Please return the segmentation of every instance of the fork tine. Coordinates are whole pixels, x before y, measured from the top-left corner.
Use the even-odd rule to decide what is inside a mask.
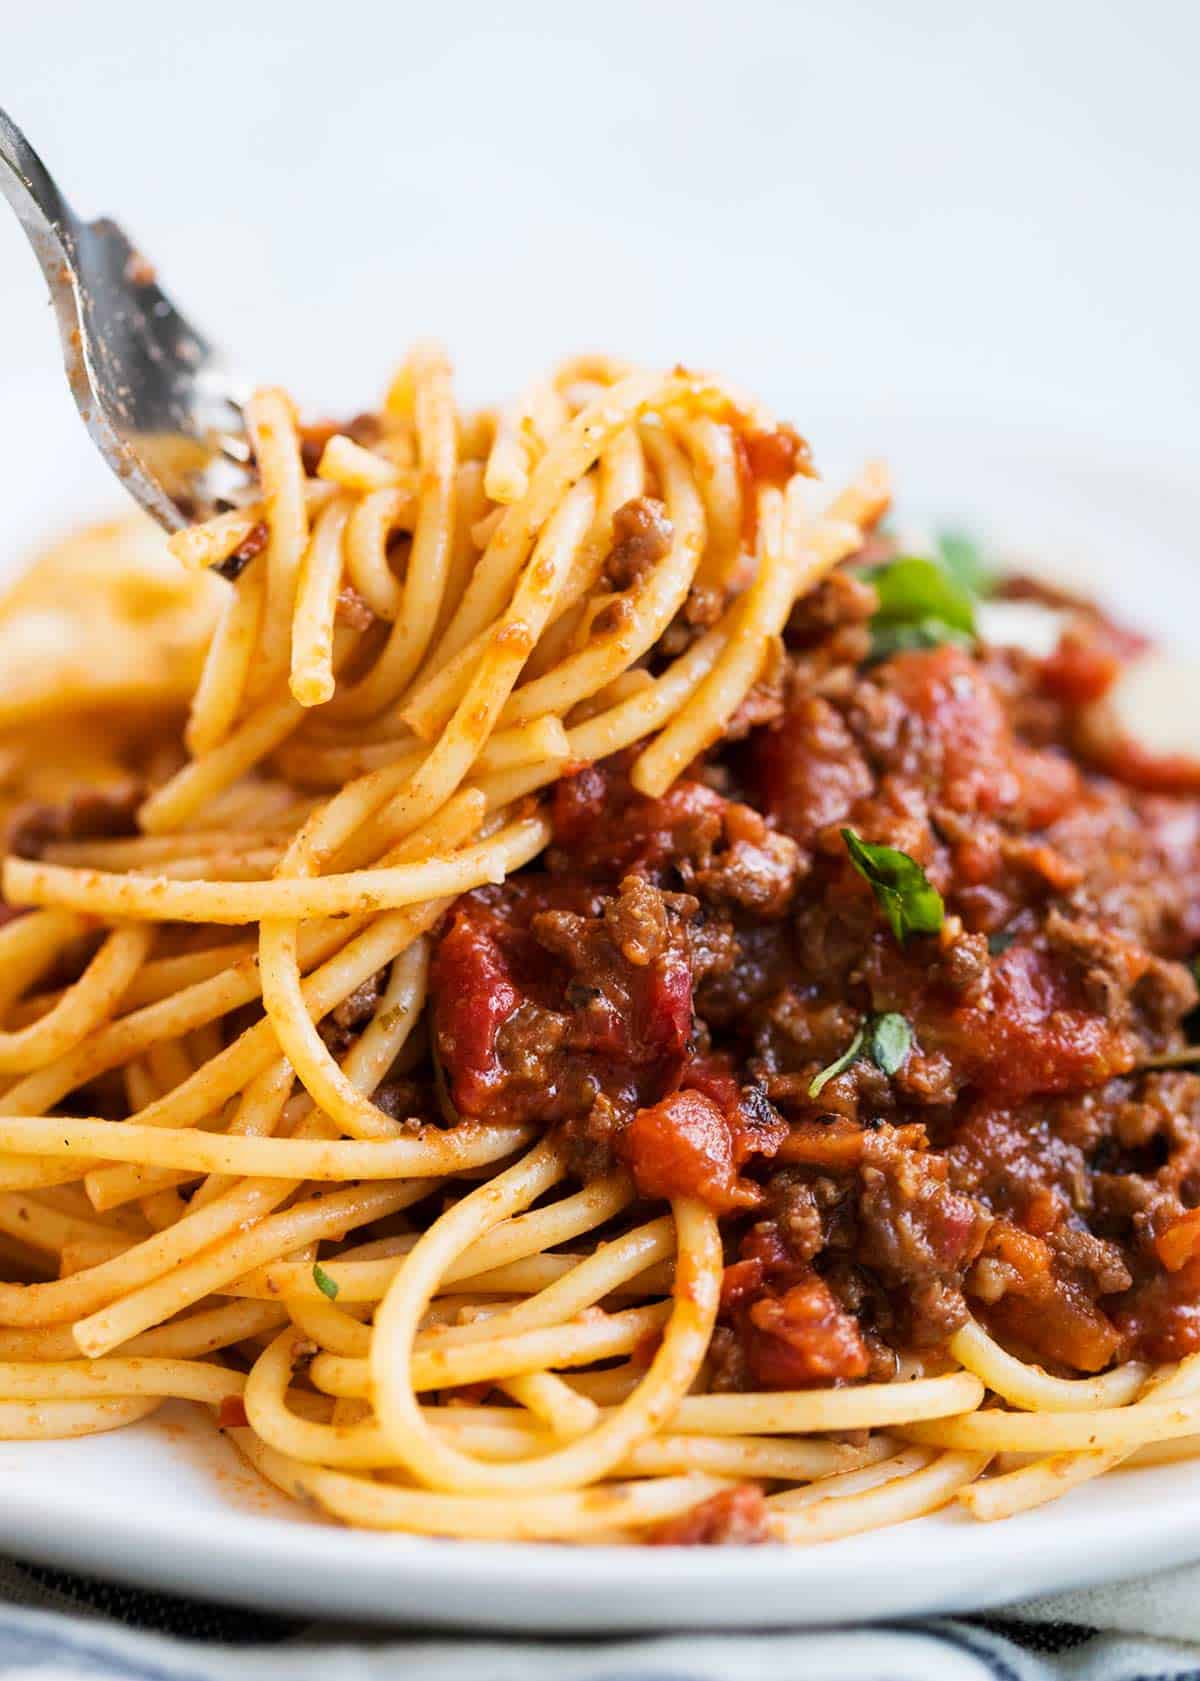
[[[252,490],[241,409],[246,392],[211,344],[181,314],[159,286],[153,269],[116,222],[106,218],[85,222],[73,210],[19,127],[0,109],[0,188],[16,212],[42,269],[55,308],[70,389],[91,436],[127,489],[169,530],[242,499]]]

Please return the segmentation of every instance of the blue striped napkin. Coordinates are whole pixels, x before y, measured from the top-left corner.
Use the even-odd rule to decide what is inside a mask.
[[[1190,1567],[1138,1582],[1060,1596],[987,1617],[887,1624],[863,1629],[571,1639],[498,1639],[311,1624],[108,1584],[44,1568],[0,1561],[0,1677],[5,1681],[356,1681],[688,1681],[977,1681],[1200,1681],[1200,1567]]]

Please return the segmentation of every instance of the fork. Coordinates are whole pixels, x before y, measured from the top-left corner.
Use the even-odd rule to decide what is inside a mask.
[[[117,224],[106,218],[85,222],[73,210],[16,123],[0,108],[0,188],[17,215],[41,267],[56,314],[70,390],[90,436],[128,491],[169,531],[243,502],[252,489],[249,452],[240,407],[249,391],[209,341],[181,315],[159,287],[153,269]]]

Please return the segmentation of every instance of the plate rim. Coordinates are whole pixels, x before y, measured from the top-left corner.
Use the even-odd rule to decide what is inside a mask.
[[[886,1529],[810,1547],[681,1548],[470,1541],[376,1532],[204,1506],[183,1523],[170,1499],[122,1510],[119,1496],[79,1501],[67,1476],[42,1480],[9,1476],[13,1442],[0,1457],[0,1539],[31,1560],[153,1589],[319,1620],[515,1632],[581,1633],[733,1628],[812,1627],[981,1610],[1121,1578],[1136,1544],[1140,1573],[1200,1560],[1200,1467],[1193,1466],[1187,1498],[1165,1500],[1181,1468],[1171,1464],[1113,1472],[1148,1515],[1144,1527],[1119,1533],[1120,1546],[1097,1545],[1096,1515],[1087,1504],[1066,1504],[987,1525],[951,1509]],[[178,1401],[166,1408],[174,1445],[182,1432],[236,1455],[201,1413]],[[128,1449],[155,1421],[121,1432]],[[76,1444],[41,1444],[47,1451]]]
[[[1133,1497],[1118,1519],[1106,1516],[1107,1494],[1097,1483],[1039,1512],[987,1526],[954,1511],[814,1548],[682,1549],[441,1540],[344,1529],[219,1507],[180,1512],[169,1482],[156,1506],[130,1499],[116,1479],[110,1495],[81,1497],[70,1476],[72,1453],[85,1443],[39,1443],[39,1464],[14,1473],[14,1453],[34,1444],[0,1443],[0,1544],[30,1560],[176,1593],[294,1614],[395,1624],[536,1632],[808,1626],[987,1608],[1121,1577],[1136,1547],[1139,1572],[1200,1559],[1200,1464],[1110,1472]],[[1078,429],[1061,432],[987,416],[945,416],[914,411],[908,416],[919,455],[950,434],[961,449],[964,433],[1012,461],[1035,461],[1044,481],[1047,468],[1119,476],[1131,505],[1156,483],[1174,503],[1200,505],[1196,456],[1178,449],[1134,447]],[[13,411],[26,383],[0,380],[0,436],[10,441],[9,471],[21,472],[21,443],[41,458],[77,424],[65,393],[47,434]],[[825,415],[837,446],[857,429],[868,437],[902,432],[904,415],[884,409]],[[30,525],[0,513],[0,577],[10,559],[30,553]],[[78,502],[75,480],[39,528],[49,537],[66,528]],[[204,1416],[174,1402],[158,1416],[182,1417],[213,1434]],[[123,1445],[135,1453],[154,1420],[121,1433]],[[111,1438],[92,1438],[87,1446],[103,1455]],[[95,516],[111,517],[116,489]],[[94,473],[79,475],[91,500]],[[1147,1514],[1129,1528],[1126,1510]]]

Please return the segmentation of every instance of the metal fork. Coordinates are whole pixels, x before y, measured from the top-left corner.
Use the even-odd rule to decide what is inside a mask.
[[[206,339],[180,314],[158,286],[153,270],[116,223],[104,218],[89,222],[76,215],[20,130],[0,108],[0,188],[18,216],[41,267],[57,317],[70,390],[91,437],[127,489],[169,531],[244,501],[252,486],[241,408],[248,389]]]

